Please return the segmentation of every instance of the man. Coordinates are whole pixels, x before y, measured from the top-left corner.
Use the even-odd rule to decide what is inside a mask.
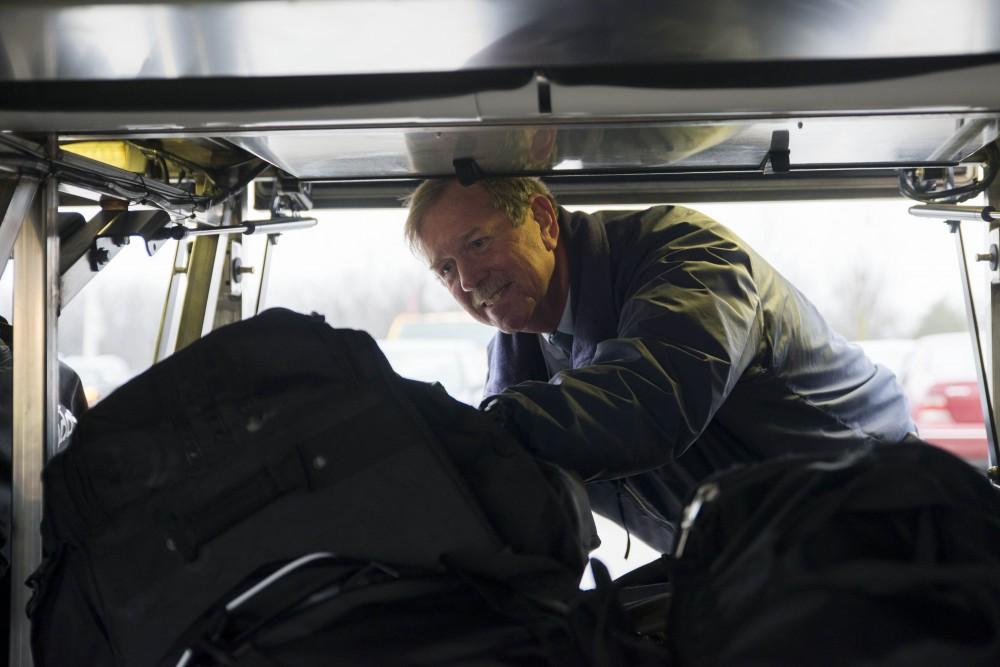
[[[486,406],[537,455],[582,475],[595,510],[620,523],[663,552],[672,551],[683,502],[703,478],[730,465],[794,453],[820,452],[879,442],[900,442],[913,428],[904,399],[892,375],[831,330],[809,301],[733,233],[697,211],[665,205],[640,212],[571,213],[558,206],[542,182],[534,178],[488,179],[467,187],[448,179],[422,183],[411,199],[406,237],[467,312],[500,330],[491,344]]]

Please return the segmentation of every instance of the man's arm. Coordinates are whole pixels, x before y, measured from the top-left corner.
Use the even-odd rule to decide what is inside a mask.
[[[589,480],[625,476],[662,466],[684,452],[700,435],[758,351],[762,328],[759,301],[748,255],[735,242],[707,228],[682,223],[682,234],[673,228],[666,243],[647,253],[629,276],[618,324],[618,337],[599,343],[592,365],[558,373],[549,383],[529,382],[518,384],[499,395],[495,407],[537,455],[577,472]]]

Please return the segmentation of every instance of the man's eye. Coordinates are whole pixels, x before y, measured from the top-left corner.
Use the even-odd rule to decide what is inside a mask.
[[[475,249],[481,249],[485,247],[488,243],[489,237],[481,237],[472,240],[469,245]]]
[[[440,267],[438,272],[440,277],[444,278],[451,274],[452,267],[449,263],[448,265],[444,265]]]

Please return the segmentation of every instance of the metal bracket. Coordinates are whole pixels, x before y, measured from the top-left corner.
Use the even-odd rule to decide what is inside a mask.
[[[457,178],[463,186],[470,186],[487,176],[486,172],[480,167],[474,158],[470,157],[464,158],[457,158],[453,160],[453,164]]]
[[[313,209],[313,202],[311,198],[311,184],[291,178],[276,178],[274,185],[274,198],[272,202],[272,212],[276,213],[281,210],[302,211]]]
[[[171,218],[162,210],[112,210],[104,209],[77,231],[62,241],[60,263],[61,286],[59,307],[64,308],[118,253],[134,237],[143,238],[148,255],[153,256],[168,240],[164,238],[159,238],[157,234]]]
[[[788,130],[776,130],[772,132],[770,146],[768,151],[760,165],[760,171],[765,174],[770,173],[785,173],[790,171],[790,134]]]

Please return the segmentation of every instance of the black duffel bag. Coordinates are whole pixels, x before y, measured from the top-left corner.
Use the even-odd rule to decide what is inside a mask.
[[[981,473],[954,456],[927,444],[907,443],[854,452],[835,459],[798,457],[770,461],[725,472],[702,484],[687,507],[670,577],[674,592],[665,631],[677,665],[936,665],[991,666],[1000,664],[1000,494]]]
[[[71,445],[51,460],[44,472],[43,563],[31,581],[36,590],[31,604],[34,662],[40,667],[74,665],[151,665],[177,659],[178,638],[224,594],[267,563],[291,562],[305,554],[324,551],[361,562],[384,562],[437,574],[464,568],[534,599],[563,600],[573,597],[593,538],[590,516],[559,472],[545,469],[479,411],[451,400],[441,390],[398,378],[367,333],[332,329],[317,318],[277,309],[214,332],[158,364],[111,394],[81,419]]]

